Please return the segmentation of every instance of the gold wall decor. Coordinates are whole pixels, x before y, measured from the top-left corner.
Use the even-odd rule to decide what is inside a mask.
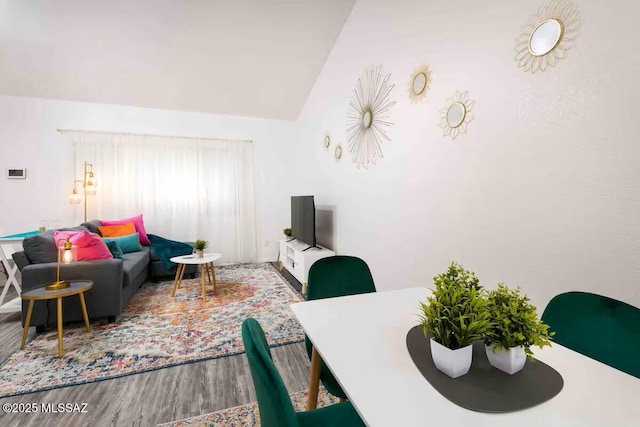
[[[414,69],[413,73],[410,76],[408,87],[409,97],[412,103],[417,103],[423,100],[430,87],[430,84],[432,80],[430,68],[426,64],[422,64]]]
[[[530,15],[528,23],[522,27],[522,34],[516,39],[515,58],[519,67],[531,72],[544,71],[548,68],[556,65],[559,60],[567,57],[567,51],[575,46],[575,40],[579,37],[582,24],[579,11],[573,4],[563,0],[552,0],[549,4],[541,6],[535,14]]]
[[[358,79],[349,103],[347,115],[347,144],[352,160],[359,169],[362,165],[365,169],[371,164],[375,164],[376,157],[382,157],[382,143],[391,140],[384,129],[394,124],[388,120],[389,109],[396,103],[390,100],[390,93],[395,85],[389,83],[390,74],[383,76],[380,66],[376,67],[372,66],[365,70],[362,76]]]
[[[336,159],[339,160],[341,159],[342,153],[342,147],[340,144],[336,146],[334,153]]]
[[[330,133],[326,133],[324,137],[323,143],[325,148],[329,148],[329,147],[331,144],[331,138],[329,134]]]
[[[439,125],[443,130],[443,136],[450,135],[454,140],[459,134],[467,132],[468,124],[474,119],[472,112],[475,101],[469,99],[469,95],[468,91],[462,92],[456,91],[452,97],[447,99],[445,105],[440,111],[441,117]]]

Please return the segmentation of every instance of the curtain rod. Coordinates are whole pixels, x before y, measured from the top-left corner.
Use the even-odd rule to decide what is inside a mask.
[[[239,142],[252,143],[252,140],[248,140],[226,139],[222,138],[200,137],[183,136],[154,134],[132,133],[117,132],[99,131],[76,130],[74,129],[57,129],[56,131],[60,133],[73,133],[71,132],[86,133],[108,135],[134,136],[151,137],[167,138],[184,139],[192,140],[223,141],[228,141]]]

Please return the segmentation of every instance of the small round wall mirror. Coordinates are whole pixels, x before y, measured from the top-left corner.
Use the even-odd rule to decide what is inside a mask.
[[[472,111],[476,102],[470,99],[468,91],[463,92],[455,91],[454,95],[446,101],[445,105],[440,111],[440,120],[438,125],[443,129],[443,136],[450,135],[454,140],[460,133],[467,133],[468,124],[474,119]]]
[[[429,89],[431,82],[431,70],[425,63],[416,67],[411,75],[408,84],[409,99],[410,99],[412,103],[418,103],[424,98]]]
[[[423,72],[418,72],[414,77],[412,84],[412,89],[413,93],[417,96],[422,94],[425,90],[427,86],[427,77],[425,73]]]
[[[532,55],[537,56],[545,55],[552,51],[557,46],[561,39],[563,34],[563,27],[560,21],[553,19],[547,19],[538,25],[532,32],[529,41],[529,49]]]
[[[363,128],[367,129],[371,127],[373,119],[372,113],[371,110],[367,109],[364,113],[362,117],[362,124]]]
[[[340,160],[342,153],[342,148],[339,144],[338,146],[336,146],[334,154],[336,159]]]
[[[324,144],[325,148],[328,148],[330,146],[331,140],[330,136],[329,135],[325,135],[324,140]]]
[[[460,102],[454,102],[449,108],[446,115],[446,119],[448,124],[451,128],[456,128],[460,126],[463,122],[466,114],[466,109],[464,105]]]
[[[536,13],[531,15],[528,21],[521,29],[521,33],[516,39],[516,44],[515,48],[516,54],[514,58],[520,68],[533,73],[546,70],[557,65],[558,61],[567,57],[567,52],[575,46],[575,42],[581,33],[582,22],[580,10],[569,0],[549,0],[548,4],[541,6]]]

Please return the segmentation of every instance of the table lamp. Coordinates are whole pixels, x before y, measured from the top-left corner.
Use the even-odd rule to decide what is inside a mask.
[[[57,290],[64,289],[70,286],[69,281],[60,281],[60,265],[61,261],[66,264],[68,264],[75,260],[77,248],[73,246],[68,237],[57,249],[57,270],[56,281],[45,286],[45,290]]]

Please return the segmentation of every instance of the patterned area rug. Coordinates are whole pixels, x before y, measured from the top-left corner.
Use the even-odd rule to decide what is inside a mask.
[[[224,427],[249,427],[260,426],[260,417],[257,402],[253,402],[248,404],[211,413],[168,423],[158,425],[158,427],[177,427],[194,426],[203,427],[207,426]],[[290,395],[295,411],[304,411],[306,406],[308,390],[304,390]],[[339,399],[327,393],[325,387],[321,387],[319,392],[318,401],[318,408],[340,402]]]
[[[82,323],[65,326],[63,339],[65,355],[61,358],[57,357],[57,335],[55,330],[39,335],[26,344],[25,349],[12,354],[0,368],[0,397],[9,396],[109,379],[187,363],[233,355],[244,352],[241,336],[241,323],[245,318],[254,317],[259,321],[265,331],[269,345],[276,346],[301,341],[304,335],[288,305],[304,300],[270,263],[243,264],[215,267],[218,291],[214,293],[211,285],[207,285],[207,302],[202,304],[200,279],[184,280],[174,299],[171,295],[172,281],[144,284],[131,299],[115,323],[92,323],[92,333],[87,333]]]

